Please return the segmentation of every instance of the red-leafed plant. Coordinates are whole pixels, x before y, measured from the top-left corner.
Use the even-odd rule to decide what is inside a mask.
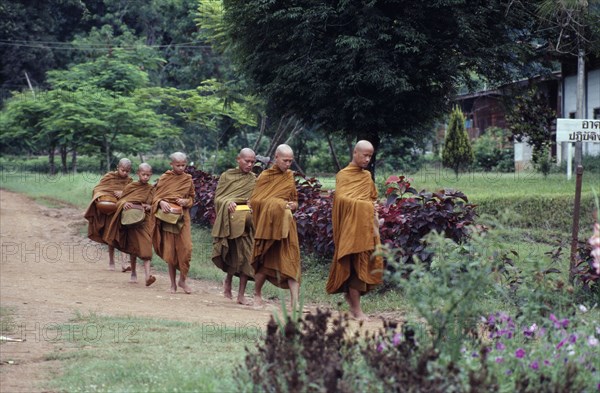
[[[434,251],[428,249],[426,242],[422,239],[432,231],[442,234],[460,244],[469,237],[469,225],[473,224],[476,216],[475,205],[468,203],[468,199],[462,192],[450,189],[433,192],[422,191],[418,192],[411,186],[409,181],[403,176],[390,176],[386,182],[387,187],[386,194],[387,200],[385,205],[381,207],[379,214],[383,221],[380,230],[382,243],[387,244],[398,251],[398,255],[401,262],[410,263],[413,256],[428,264],[431,260]],[[412,196],[405,198],[404,195],[408,193]]]
[[[298,175],[296,177],[296,186],[298,194],[298,202],[299,206],[295,214],[298,231],[299,242],[305,251],[327,258],[332,257],[334,252],[332,222],[332,192],[324,192],[321,188],[322,186],[316,178],[309,178]]]
[[[192,220],[200,224],[208,226],[212,226],[215,220],[214,201],[214,195],[218,182],[219,178],[206,172],[196,169],[190,166],[186,170],[186,172],[192,175],[195,188],[195,202],[190,212]]]

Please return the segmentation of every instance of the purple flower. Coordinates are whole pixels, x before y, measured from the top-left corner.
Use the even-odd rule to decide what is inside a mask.
[[[560,341],[558,345],[557,343],[556,349],[560,349],[566,342],[566,339],[564,339]]]
[[[377,352],[381,353],[386,347],[385,343],[383,341],[379,343],[377,347]]]
[[[599,340],[595,337],[591,335],[590,334],[587,341],[589,346],[595,347],[596,346],[599,344]]]
[[[499,363],[503,363],[504,361],[503,357],[496,357],[495,360],[495,362],[499,364]]]
[[[524,330],[523,334],[527,337],[533,337],[535,333],[538,329],[537,325],[535,323],[530,326],[530,327],[525,330]]]
[[[577,335],[575,334],[571,334],[568,339],[569,343],[573,344],[576,343],[577,339]]]
[[[398,346],[400,344],[401,340],[401,335],[400,333],[396,333],[393,337],[393,344],[394,346]]]
[[[569,324],[569,320],[565,318],[566,319],[564,319],[560,321],[560,325],[561,327],[566,329],[567,328]]]
[[[524,357],[526,353],[524,349],[522,348],[518,348],[515,352],[515,356],[520,359]]]
[[[504,344],[502,342],[498,341],[495,346],[497,350],[501,350],[500,351],[505,349],[506,348]]]
[[[543,363],[544,365],[548,366],[552,363],[548,360],[544,360]]]
[[[537,360],[531,363],[529,367],[534,370],[538,370],[539,368],[539,364]]]

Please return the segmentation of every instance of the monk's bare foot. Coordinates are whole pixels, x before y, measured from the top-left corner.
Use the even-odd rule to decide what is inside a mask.
[[[169,291],[171,294],[175,294],[177,289],[177,286],[171,286]]]
[[[122,268],[122,272],[124,273],[130,271],[131,271],[131,266],[127,266],[123,265],[120,267]]]
[[[253,300],[253,304],[255,308],[264,308],[265,304],[261,296],[257,296],[255,295]]]
[[[137,283],[137,275],[134,273],[132,273],[130,278],[129,283]]]
[[[237,299],[237,303],[243,305],[251,305],[251,302],[247,300],[244,296],[238,296]]]
[[[152,285],[156,280],[156,277],[152,275],[150,275],[148,279],[146,281],[145,285],[148,286]]]
[[[188,286],[186,282],[179,281],[178,284],[179,287],[183,289],[186,294],[188,294],[192,293],[192,289]]]
[[[362,321],[366,322],[370,320],[368,316],[361,311],[356,311],[358,312],[351,311],[352,319],[353,319],[357,321]]]
[[[114,261],[113,263],[109,263],[109,265],[108,270],[111,271],[115,271],[115,266]]]
[[[224,289],[223,293],[226,298],[231,299],[233,298],[231,288],[231,282],[228,283],[225,279],[223,283]]]

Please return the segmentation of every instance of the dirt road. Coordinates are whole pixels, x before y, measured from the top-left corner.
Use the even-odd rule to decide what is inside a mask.
[[[81,210],[72,208],[50,208],[39,205],[22,195],[0,189],[0,306],[14,314],[10,326],[3,326],[1,335],[27,340],[23,342],[3,342],[0,346],[0,392],[26,392],[43,391],[44,381],[51,379],[53,373],[60,372],[60,362],[47,359],[47,355],[54,351],[66,350],[60,340],[53,340],[56,335],[55,327],[68,321],[79,313],[118,316],[134,316],[204,323],[219,323],[233,326],[249,322],[266,324],[271,314],[271,310],[262,310],[236,304],[223,296],[221,286],[214,282],[191,280],[190,284],[195,291],[190,295],[168,293],[169,281],[165,274],[155,273],[158,281],[149,288],[143,285],[143,268],[138,272],[139,284],[128,284],[129,273],[107,271],[108,259],[105,247],[90,241],[79,233],[86,223]],[[369,323],[369,330],[381,326],[380,322]],[[152,264],[165,263],[157,257]]]

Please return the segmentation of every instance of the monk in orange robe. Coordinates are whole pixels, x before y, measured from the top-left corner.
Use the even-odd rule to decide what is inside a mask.
[[[376,247],[380,244],[379,225],[375,207],[377,196],[377,191],[370,172],[366,169],[375,150],[369,141],[359,141],[353,151],[353,161],[336,175],[336,187],[334,197],[332,216],[335,251],[326,287],[329,294],[344,292],[353,317],[359,320],[364,320],[368,319],[361,309],[360,297],[382,282],[383,262],[381,257],[372,255]]]
[[[194,203],[195,190],[191,175],[184,172],[187,166],[187,156],[183,153],[177,152],[170,155],[172,170],[168,170],[158,179],[154,194],[151,213],[156,216],[152,239],[153,246],[158,256],[162,258],[167,264],[171,283],[170,292],[175,293],[178,285],[187,295],[192,291],[186,282],[192,254],[191,221],[189,210]],[[165,215],[176,215],[175,222],[169,222],[159,218],[158,209]],[[179,281],[176,282],[176,270],[180,272]]]
[[[130,283],[137,283],[136,263],[138,257],[142,260],[144,265],[146,286],[149,286],[157,280],[150,272],[150,263],[152,256],[152,231],[155,217],[150,214],[154,191],[154,187],[148,183],[152,175],[152,169],[150,165],[142,162],[137,169],[138,180],[127,185],[117,203],[117,209],[105,233],[103,238],[106,243],[130,255],[131,274]],[[142,222],[131,225],[122,225],[122,214],[131,209],[137,209],[143,211],[145,216]]]
[[[289,169],[293,161],[293,150],[287,145],[279,145],[276,151],[274,165],[261,173],[257,180],[255,188],[249,201],[252,211],[255,233],[253,256],[253,266],[255,273],[255,290],[254,303],[259,306],[263,304],[261,289],[267,279],[273,284],[281,288],[290,290],[292,307],[297,306],[301,272],[299,245],[296,224],[292,214],[298,207],[297,196],[293,172]]]
[[[253,248],[254,232],[251,213],[248,209],[247,202],[253,192],[256,182],[256,177],[252,170],[256,159],[254,151],[248,148],[243,148],[237,156],[237,168],[230,169],[221,174],[214,196],[216,218],[212,229],[213,243],[213,252],[212,259],[215,265],[226,273],[224,281],[224,296],[232,300],[232,280],[234,275],[239,277],[239,287],[237,299],[238,304],[248,304],[245,298],[245,290],[248,279],[254,277],[254,271],[251,265]]]
[[[97,209],[96,203],[99,198],[109,197],[113,197],[115,201],[121,196],[122,192],[126,185],[133,181],[129,174],[131,170],[131,160],[124,158],[119,161],[116,171],[105,174],[93,190],[93,197],[85,212],[84,217],[88,222],[88,238],[99,243],[105,243],[103,239],[104,231],[115,213],[105,214]],[[108,244],[109,262],[109,270],[115,270],[114,253],[114,247]],[[122,271],[124,272],[129,270],[122,261]]]

